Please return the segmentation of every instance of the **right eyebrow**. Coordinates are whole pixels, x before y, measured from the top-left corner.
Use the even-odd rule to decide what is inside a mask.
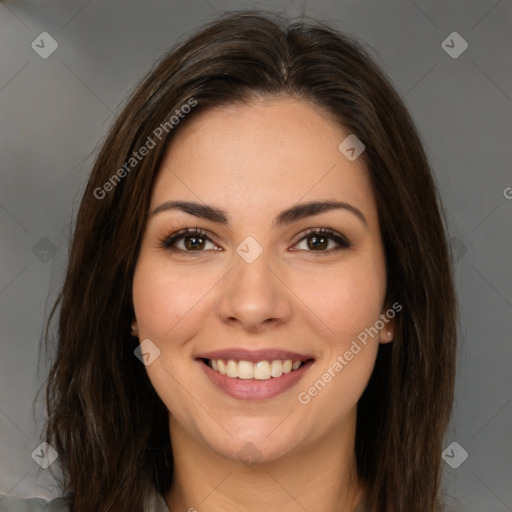
[[[194,216],[206,219],[215,222],[226,224],[228,223],[228,218],[226,212],[220,209],[196,202],[184,201],[166,201],[154,209],[150,214],[150,217],[171,209],[177,209]]]

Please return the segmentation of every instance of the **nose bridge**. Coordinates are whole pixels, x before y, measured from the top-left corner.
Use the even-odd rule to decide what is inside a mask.
[[[248,251],[246,246],[246,253],[242,251],[243,247],[239,246],[237,249],[237,254],[234,258],[234,267],[231,273],[234,285],[246,294],[251,290],[256,292],[265,291],[269,292],[272,285],[268,280],[271,273],[269,269],[270,261],[270,255],[269,251],[262,251],[258,254],[250,247]],[[250,286],[248,289],[242,290],[244,283]]]
[[[223,322],[236,322],[242,325],[247,330],[256,331],[270,323],[282,323],[288,319],[291,309],[291,305],[284,286],[274,275],[270,268],[271,262],[271,252],[263,249],[251,236],[237,246],[236,252],[233,256],[233,268],[226,277],[219,302],[218,312]]]

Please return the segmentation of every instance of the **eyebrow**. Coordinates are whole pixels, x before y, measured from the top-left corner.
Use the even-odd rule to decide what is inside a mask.
[[[274,222],[274,227],[277,227],[290,224],[304,218],[320,214],[335,209],[342,209],[350,212],[356,216],[365,226],[368,226],[366,218],[360,210],[351,204],[342,201],[320,200],[297,204],[281,212],[276,218]],[[150,213],[150,218],[162,212],[175,209],[200,218],[223,224],[228,224],[228,215],[224,210],[193,201],[175,201],[171,200],[163,203],[158,206]]]

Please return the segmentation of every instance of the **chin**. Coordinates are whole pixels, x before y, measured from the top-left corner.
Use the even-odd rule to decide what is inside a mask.
[[[294,452],[301,442],[292,434],[293,430],[287,429],[280,430],[279,426],[274,432],[275,426],[269,427],[269,421],[260,421],[260,428],[257,428],[250,419],[246,421],[237,421],[237,429],[230,428],[228,424],[224,425],[231,436],[218,426],[217,433],[209,431],[203,435],[203,442],[207,444],[211,450],[219,455],[236,463],[242,463],[248,467],[252,467],[256,464],[262,464],[274,462]],[[280,422],[272,422],[277,426]]]

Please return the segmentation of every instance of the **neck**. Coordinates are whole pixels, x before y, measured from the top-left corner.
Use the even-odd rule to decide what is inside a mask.
[[[250,510],[256,512],[268,512],[269,508],[283,512],[303,512],[307,510],[321,510],[325,512],[353,512],[363,497],[366,490],[357,475],[354,447],[355,435],[355,413],[349,427],[333,431],[329,438],[318,440],[300,448],[276,460],[255,464],[249,467],[240,462],[225,458],[212,451],[207,445],[192,437],[178,424],[171,419],[171,436],[174,461],[174,473],[173,486],[165,496],[170,512],[185,511],[217,512],[228,510]]]

